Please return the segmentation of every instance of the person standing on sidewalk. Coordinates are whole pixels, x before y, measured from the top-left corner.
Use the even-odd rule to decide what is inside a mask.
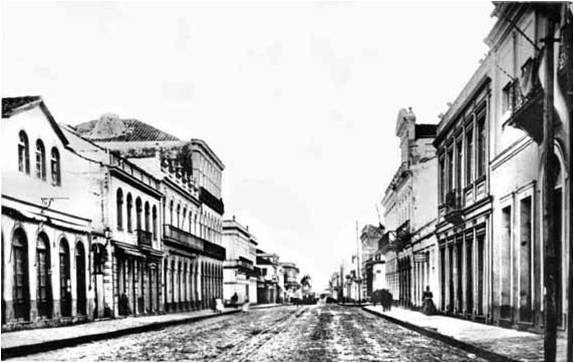
[[[422,296],[423,298],[423,313],[426,315],[434,315],[436,312],[436,308],[432,300],[433,296],[429,286],[426,286],[426,291],[424,291]]]

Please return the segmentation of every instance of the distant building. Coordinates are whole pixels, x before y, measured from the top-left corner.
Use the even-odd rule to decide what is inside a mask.
[[[284,286],[286,291],[286,295],[288,300],[293,297],[297,297],[300,295],[300,291],[301,285],[299,281],[299,269],[294,263],[290,262],[281,262],[281,266],[283,270]]]
[[[416,124],[416,117],[412,110],[401,109],[397,117],[395,134],[400,138],[401,163],[386,191],[382,203],[384,211],[385,231],[381,243],[381,251],[384,255],[387,283],[394,299],[404,306],[421,307],[423,291],[428,285],[432,291],[437,291],[437,247],[434,231],[436,219],[434,213],[437,203],[435,194],[429,191],[436,190],[436,171],[437,165],[435,149],[432,144],[436,131],[436,125],[424,124]]]
[[[384,230],[381,226],[377,227],[372,225],[365,225],[362,229],[360,237],[361,247],[360,252],[361,260],[360,258],[361,272],[361,299],[370,299],[373,291],[374,291],[373,286],[374,275],[373,268],[376,256],[381,257],[381,254],[377,255],[377,251],[379,250],[379,242],[383,235]],[[384,260],[379,259],[376,263],[377,265],[384,264]]]
[[[234,215],[232,220],[223,220],[223,245],[226,250],[226,260],[224,264],[223,277],[224,282],[223,289],[223,299],[226,304],[241,304],[245,302],[258,303],[257,284],[258,275],[255,267],[257,242],[252,237],[247,228],[236,221]]]
[[[269,303],[276,303],[283,302],[283,292],[280,287],[279,282],[282,276],[280,275],[281,267],[278,254],[268,253],[258,248],[257,253],[257,266],[259,269],[261,278],[258,283],[257,288],[258,298],[259,302],[264,304]]]

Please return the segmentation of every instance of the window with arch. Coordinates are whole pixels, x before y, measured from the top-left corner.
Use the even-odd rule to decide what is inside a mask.
[[[152,237],[155,241],[157,234],[157,209],[155,205],[152,208]]]
[[[173,225],[173,205],[174,205],[173,201],[174,200],[170,201],[170,225]]]
[[[36,174],[37,178],[38,178],[45,181],[46,179],[46,161],[45,148],[43,143],[39,138],[36,142]]]
[[[29,150],[29,144],[27,135],[23,130],[19,132],[18,159],[19,171],[28,174],[30,173]]]
[[[150,207],[149,202],[146,201],[145,203],[144,212],[144,216],[145,224],[144,222],[145,231],[150,231],[150,224],[149,226],[150,220]]]
[[[60,241],[59,255],[60,277],[60,307],[62,316],[71,316],[72,310],[71,279],[71,270],[70,255],[69,246],[66,239],[62,238]]]
[[[51,171],[52,185],[56,186],[60,186],[61,184],[61,176],[60,159],[60,155],[58,149],[54,146],[51,151]]]
[[[52,303],[50,265],[50,253],[48,240],[45,234],[41,233],[38,237],[37,242],[37,254],[36,258],[37,272],[37,300],[38,316],[51,317],[52,310],[51,301]]]
[[[117,229],[122,231],[123,227],[123,192],[121,188],[118,188],[116,194],[116,209]]]
[[[178,203],[176,211],[176,227],[179,228],[180,228],[180,206]]]
[[[189,213],[189,233],[193,232],[192,231],[192,227],[191,226],[193,223],[193,214],[190,210]]]
[[[128,232],[132,232],[132,210],[133,206],[132,201],[132,197],[131,193],[128,193],[127,198],[127,230]]]
[[[13,279],[12,283],[13,287],[13,301],[14,315],[16,319],[29,320],[30,318],[30,300],[29,289],[28,266],[28,243],[26,235],[22,228],[17,228],[13,234],[12,247],[13,269]]]
[[[136,199],[136,228],[137,230],[141,230],[142,228],[142,202],[139,196]]]
[[[183,209],[181,223],[181,227],[180,227],[183,231],[187,217],[187,208],[184,207]]]

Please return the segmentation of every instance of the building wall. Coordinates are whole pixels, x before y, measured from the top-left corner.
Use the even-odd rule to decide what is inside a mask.
[[[92,220],[98,220],[97,207],[101,205],[101,186],[98,177],[101,172],[99,165],[81,158],[65,147],[40,107],[35,107],[2,120],[2,278],[2,330],[62,324],[91,319],[94,306],[94,294],[90,281],[89,257]],[[16,260],[24,262],[22,283],[26,292],[22,300],[25,311],[21,318],[17,318],[14,294]],[[18,147],[20,131],[25,131],[28,140],[29,172],[19,171]],[[39,138],[43,141],[45,153],[45,181],[36,176],[36,142]],[[57,148],[59,155],[60,182],[57,186],[52,183],[51,164],[51,148]],[[39,271],[47,272],[46,299],[38,298]],[[20,254],[16,252],[15,241],[19,235],[25,241],[24,246],[17,251],[25,251],[24,260],[17,258]],[[38,262],[39,245],[48,257],[45,271]],[[41,198],[56,198],[44,204]],[[67,268],[61,268],[61,262],[67,261]],[[45,239],[46,244],[40,244],[39,239]],[[83,291],[77,291],[83,286]]]

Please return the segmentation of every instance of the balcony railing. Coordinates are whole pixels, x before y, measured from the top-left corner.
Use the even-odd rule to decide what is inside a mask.
[[[252,271],[254,268],[253,262],[249,260],[242,257],[237,258],[239,259],[225,261],[224,266],[227,267],[234,267],[247,271]]]
[[[164,238],[168,238],[179,242],[187,245],[197,250],[202,251],[204,250],[204,241],[190,233],[189,233],[169,224],[164,224]]]
[[[204,240],[203,242],[204,246],[204,253],[209,256],[219,260],[225,260],[226,255],[226,251],[224,247],[218,245]]]
[[[462,193],[460,189],[456,188],[457,189],[453,189],[446,194],[444,206],[445,210],[445,220],[451,223],[456,224],[460,224],[462,221],[462,211],[463,207],[462,198]]]
[[[516,79],[510,84],[511,100],[510,109],[511,113],[510,118],[503,124],[523,130],[533,139],[538,143],[542,142],[543,132],[541,118],[542,120],[543,104],[542,89],[538,75],[533,71],[537,68],[534,60],[530,59],[523,67],[523,75],[520,79]]]
[[[143,246],[152,247],[152,233],[144,230],[138,229],[136,230],[137,236],[137,241],[139,246]]]

